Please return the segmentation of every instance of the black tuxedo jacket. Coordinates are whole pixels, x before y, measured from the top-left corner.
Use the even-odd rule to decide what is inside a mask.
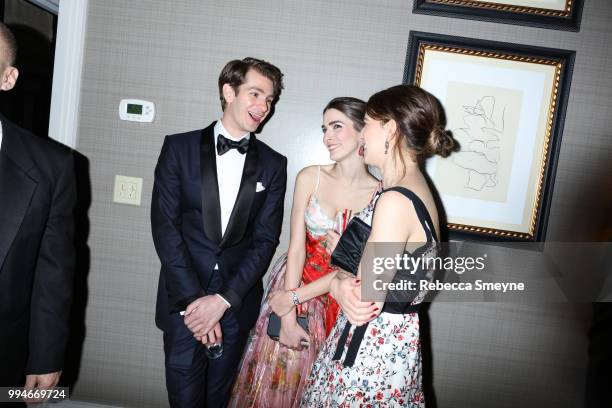
[[[0,115],[3,133],[2,147],[0,151],[0,371],[0,377],[4,382],[19,378],[25,374],[38,374],[58,371],[62,368],[67,340],[74,266],[73,213],[76,196],[73,160],[71,150],[55,141],[38,137],[18,127]]]
[[[157,325],[164,331],[172,330],[170,314],[184,310],[190,302],[205,294],[219,293],[232,304],[229,312],[235,313],[242,328],[250,328],[256,321],[263,291],[262,280],[278,244],[282,225],[286,179],[287,159],[251,134],[238,195],[224,235],[221,235],[221,215],[218,182],[224,175],[217,174],[214,140],[214,123],[204,129],[166,137],[156,166],[151,211],[152,233],[156,249],[162,264],[158,292],[156,318]],[[215,273],[220,273],[221,279],[210,280]],[[261,191],[256,191],[257,184],[265,188]],[[210,282],[223,282],[213,286]],[[216,263],[220,270],[213,270]]]

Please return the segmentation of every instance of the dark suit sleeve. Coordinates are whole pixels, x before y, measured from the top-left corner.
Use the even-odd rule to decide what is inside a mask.
[[[151,208],[151,224],[154,243],[162,265],[161,272],[165,280],[170,308],[169,312],[178,312],[185,309],[190,302],[203,295],[198,278],[191,265],[190,259],[180,230],[182,221],[181,212],[181,193],[179,161],[167,137],[166,137],[156,166]]]
[[[65,350],[69,335],[69,321],[72,298],[72,293],[75,257],[74,240],[74,208],[76,201],[76,189],[72,154],[67,159],[63,158],[64,163],[54,187],[49,215],[41,241],[35,272],[32,291],[28,362],[26,369],[26,374],[44,374],[62,370]]]
[[[257,282],[265,272],[278,246],[282,225],[287,176],[287,159],[282,156],[282,161],[275,174],[270,184],[266,199],[255,218],[253,227],[254,235],[252,244],[242,258],[242,260],[220,294],[230,303],[233,309],[239,310],[243,299],[249,291]]]

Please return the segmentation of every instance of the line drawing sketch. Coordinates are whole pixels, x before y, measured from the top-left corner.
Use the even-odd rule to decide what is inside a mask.
[[[452,162],[458,167],[465,170],[466,178],[463,186],[465,190],[481,191],[495,189],[499,183],[499,176],[498,167],[501,157],[500,144],[504,136],[505,124],[506,105],[504,104],[499,107],[496,98],[491,95],[485,95],[472,104],[462,104],[464,126],[453,130],[453,134],[459,141],[461,145],[461,150],[452,156]]]
[[[460,150],[445,159],[435,158],[430,167],[432,178],[444,195],[501,203],[507,202],[513,175],[512,168],[515,162],[520,119],[524,105],[522,91],[495,86],[449,81],[444,102],[448,127],[460,144]]]

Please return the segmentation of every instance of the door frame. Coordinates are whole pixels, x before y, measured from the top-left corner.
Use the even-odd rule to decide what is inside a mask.
[[[49,123],[49,136],[54,139],[73,148],[77,148],[78,136],[78,121],[82,76],[88,0],[61,0],[59,5],[52,89],[51,105]]]

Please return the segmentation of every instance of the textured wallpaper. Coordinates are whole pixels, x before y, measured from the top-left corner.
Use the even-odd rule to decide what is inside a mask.
[[[409,31],[414,30],[573,50],[577,53],[548,229],[548,240],[590,240],[605,214],[607,202],[601,199],[602,188],[610,185],[612,148],[609,120],[612,115],[612,48],[608,47],[612,36],[612,6],[608,0],[586,0],[580,33],[411,14],[411,0],[311,0],[144,1],[90,0],[88,15],[77,150],[88,158],[92,189],[88,246],[91,254],[87,285],[86,332],[79,376],[73,397],[85,401],[137,407],[167,406],[164,379],[162,333],[153,325],[159,262],[150,236],[149,211],[154,168],[164,135],[204,127],[221,116],[216,83],[220,68],[230,59],[254,56],[269,60],[284,70],[286,87],[272,117],[259,138],[289,158],[284,230],[277,255],[287,248],[290,206],[296,172],[306,165],[329,162],[320,131],[321,110],[332,96],[368,97],[373,92],[401,82]],[[583,401],[589,308],[585,306],[474,303],[466,304],[433,304],[429,310],[432,357],[426,359],[438,407],[578,407]],[[114,174],[144,178],[142,206],[137,207],[112,203]],[[156,102],[157,116],[152,124],[119,121],[117,110],[121,98],[138,98]]]

